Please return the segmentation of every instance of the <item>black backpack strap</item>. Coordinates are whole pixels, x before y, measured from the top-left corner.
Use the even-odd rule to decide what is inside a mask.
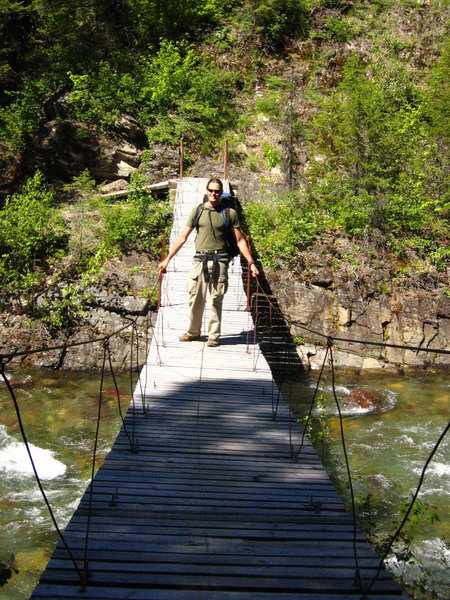
[[[230,209],[230,207],[226,207],[222,209],[221,212],[222,219],[225,225],[229,228],[231,228]]]
[[[203,211],[204,207],[204,203],[202,203],[197,206],[197,207],[193,222],[193,228],[196,228],[198,231],[198,228],[199,220]]]

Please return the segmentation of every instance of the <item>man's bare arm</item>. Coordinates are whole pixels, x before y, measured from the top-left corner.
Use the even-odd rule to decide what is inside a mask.
[[[184,244],[192,231],[194,227],[190,227],[186,225],[183,229],[178,237],[175,241],[166,258],[160,263],[158,268],[160,273],[165,273],[167,266],[170,261],[177,253]]]
[[[259,276],[259,271],[255,264],[246,240],[244,236],[239,228],[234,228],[234,232],[236,237],[237,244],[240,251],[249,264],[253,277]]]

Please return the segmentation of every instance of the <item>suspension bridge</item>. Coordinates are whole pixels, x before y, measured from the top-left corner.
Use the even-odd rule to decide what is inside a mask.
[[[244,288],[239,258],[230,266],[229,287],[224,303],[222,333],[219,348],[206,347],[206,337],[188,343],[177,340],[187,325],[186,279],[194,250],[193,234],[170,264],[162,286],[160,308],[150,350],[122,428],[112,448],[80,502],[64,533],[65,544],[59,543],[31,598],[54,600],[62,598],[165,600],[298,600],[316,598],[322,600],[392,599],[402,596],[399,587],[383,567],[341,501],[310,442],[295,422],[274,384],[270,369],[258,346]],[[178,183],[171,242],[176,238],[192,208],[202,201],[207,179],[182,178]]]

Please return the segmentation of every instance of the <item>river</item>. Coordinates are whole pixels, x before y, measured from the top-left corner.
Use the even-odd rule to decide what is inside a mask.
[[[336,383],[337,395],[342,409],[344,431],[355,495],[362,526],[378,541],[394,529],[401,516],[401,507],[415,491],[424,463],[448,420],[450,411],[449,380],[441,374],[411,377],[363,379],[340,378]],[[34,386],[16,391],[22,417],[39,473],[60,527],[64,528],[86,487],[90,474],[99,395],[99,375],[47,372],[29,372]],[[5,564],[13,554],[17,571],[0,590],[0,600],[22,600],[29,597],[57,541],[57,537],[33,476],[21,437],[14,408],[6,389],[0,387],[0,464],[1,512],[0,557]],[[405,566],[394,557],[388,562],[395,575],[416,589],[415,598],[431,598],[432,589],[440,599],[446,599],[450,585],[449,574],[450,553],[448,545],[450,525],[450,435],[446,435],[426,472],[420,496],[419,514],[413,542],[406,546],[414,558]],[[335,484],[348,499],[339,420],[330,380],[322,380],[319,391],[320,399],[313,410],[312,435]],[[121,426],[113,381],[107,377],[104,388],[98,457],[99,466]],[[299,419],[308,412],[314,384],[284,386],[283,395],[291,398]],[[361,409],[350,399],[349,392],[356,387],[369,387],[377,390],[379,405],[375,408]],[[123,410],[128,406],[132,384],[129,377],[121,376],[119,381]],[[429,591],[418,591],[422,583]],[[430,518],[435,512],[439,520]]]

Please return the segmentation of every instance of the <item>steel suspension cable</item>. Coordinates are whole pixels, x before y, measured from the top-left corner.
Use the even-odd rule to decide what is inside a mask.
[[[118,404],[118,409],[119,413],[125,433],[128,439],[130,444],[130,449],[132,446],[131,439],[127,429],[125,421],[123,415],[121,405],[120,393],[117,382],[114,370],[112,363],[111,351],[109,346],[109,344],[107,348],[108,356],[109,366],[113,381],[116,393],[116,396]]]
[[[434,446],[423,467],[418,485],[408,508],[399,526],[390,541],[381,559],[376,574],[367,589],[368,593],[378,578],[383,564],[390,552],[395,541],[398,537],[401,531],[405,525],[416,501],[425,476],[425,473],[431,461],[439,446],[450,429],[450,421],[449,421]]]
[[[288,320],[290,326],[294,325],[309,332],[324,338],[328,339],[330,338],[336,341],[366,345],[370,345],[380,347],[392,348],[408,350],[416,352],[426,352],[442,354],[450,354],[450,350],[418,347],[398,344],[393,344],[385,342],[378,342],[365,340],[351,339],[335,336],[330,336],[312,329],[294,320]]]
[[[17,357],[29,356],[34,354],[60,350],[66,351],[71,348],[84,345],[92,344],[98,342],[106,342],[119,334],[130,326],[128,322],[127,324],[111,333],[97,338],[68,343],[61,344],[54,346],[45,346],[32,350],[16,351],[11,353],[3,354],[0,353],[0,360],[8,362]],[[140,317],[138,316],[132,321],[135,321]]]
[[[330,361],[332,380],[332,389],[335,402],[338,411],[341,437],[341,440],[344,456],[348,479],[349,488],[351,497],[353,528],[353,548],[356,572],[355,573],[355,580],[361,591],[364,591],[360,571],[356,545],[357,528],[356,523],[356,512],[354,494],[350,468],[346,447],[343,424],[342,414],[336,392],[335,381],[334,365],[332,344],[332,340],[328,339],[328,347],[330,351]]]
[[[84,584],[86,584],[90,576],[88,568],[88,547],[92,510],[94,481],[97,450],[100,427],[103,392],[103,388],[107,350],[108,342],[104,342],[103,357],[101,376],[99,394],[96,429],[95,433],[93,455],[92,461],[91,480],[89,490],[88,512],[85,536],[83,566],[84,564]]]
[[[318,391],[321,379],[323,374],[329,351],[329,346],[328,346],[323,360],[322,365],[316,385],[313,396],[311,401],[309,410],[308,414],[306,418],[306,423],[310,422],[312,412],[315,401]],[[301,444],[295,456],[297,459],[304,445],[304,440],[306,435],[306,431],[304,426],[303,430]]]
[[[36,481],[47,508],[50,516],[58,535],[62,542],[68,554],[70,559],[74,566],[80,580],[81,585],[84,586],[84,577],[82,572],[78,566],[76,561],[68,545],[62,532],[59,527],[37,471],[31,452],[21,416],[20,410],[15,393],[5,372],[5,365],[3,360],[0,361],[0,371],[3,379],[7,387],[13,402],[22,438],[26,448],[27,453],[29,457]]]

